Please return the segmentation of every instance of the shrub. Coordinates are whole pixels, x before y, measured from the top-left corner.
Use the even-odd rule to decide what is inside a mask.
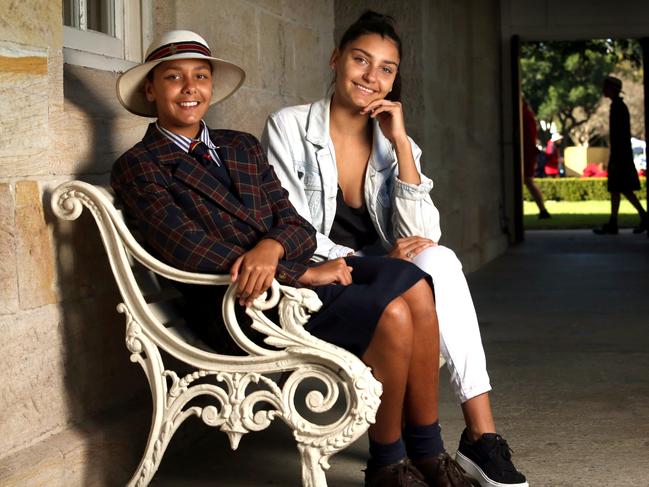
[[[541,191],[545,200],[568,201],[610,200],[610,194],[607,189],[607,178],[567,178],[535,178],[534,181]],[[645,199],[647,194],[646,189],[646,177],[640,177],[641,189],[635,193],[641,199]],[[525,186],[523,188],[523,196],[525,201],[532,201],[532,197]]]

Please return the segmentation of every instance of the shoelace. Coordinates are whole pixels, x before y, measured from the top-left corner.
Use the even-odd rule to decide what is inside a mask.
[[[410,461],[403,461],[396,465],[395,468],[397,475],[398,481],[398,485],[408,486],[412,482],[418,480],[423,483],[424,479],[420,472],[413,467]]]
[[[511,461],[511,455],[513,451],[504,439],[497,434],[493,448],[488,453],[490,460],[493,460],[498,463],[503,471],[517,472]]]
[[[455,482],[466,481],[466,472],[453,458],[446,454],[440,461],[440,469],[446,470],[449,479]]]

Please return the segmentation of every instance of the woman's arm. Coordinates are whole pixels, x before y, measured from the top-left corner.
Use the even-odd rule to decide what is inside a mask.
[[[415,185],[421,184],[420,173],[416,165],[410,140],[406,133],[404,117],[402,105],[400,102],[383,99],[379,99],[370,103],[361,113],[370,114],[370,117],[377,120],[383,134],[391,143],[395,151],[398,163],[399,173],[399,179],[403,182]]]
[[[441,236],[439,212],[435,206],[429,194],[433,187],[433,182],[419,171],[421,183],[417,185],[403,182],[399,175],[395,174],[393,191],[391,197],[391,222],[393,233],[395,239],[406,237],[419,236],[438,242]],[[420,166],[419,159],[421,152],[417,146],[412,142],[417,170]]]
[[[391,224],[395,240],[405,237],[421,236],[438,242],[441,235],[441,231],[439,223],[439,213],[432,201],[429,194],[434,182],[421,173],[420,166],[421,150],[406,134],[403,111],[401,103],[383,99],[373,101],[363,111],[378,121],[379,128],[385,137],[391,142],[397,161],[397,170],[394,177],[394,187],[392,195],[392,205]]]

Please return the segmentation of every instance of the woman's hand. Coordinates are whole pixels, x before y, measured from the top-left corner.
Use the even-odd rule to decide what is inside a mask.
[[[369,114],[371,118],[377,118],[382,132],[390,141],[395,147],[401,143],[409,143],[405,127],[405,123],[402,105],[400,102],[391,101],[384,99],[379,99],[371,102],[360,112],[364,115]]]
[[[348,285],[352,283],[352,277],[351,275],[353,268],[347,265],[346,261],[342,258],[331,260],[309,268],[298,280],[301,284],[309,286],[317,286],[331,284],[335,284]]]
[[[361,112],[363,114],[369,114],[371,118],[377,118],[383,135],[393,144],[397,158],[399,170],[399,179],[404,182],[417,185],[421,184],[421,179],[415,163],[410,142],[406,132],[402,103],[383,99],[371,101]]]
[[[437,245],[437,243],[427,238],[416,236],[406,237],[397,240],[393,248],[389,251],[388,256],[393,258],[397,258],[410,261],[420,253],[427,248],[432,247]]]
[[[274,278],[279,259],[284,255],[284,249],[280,243],[271,239],[261,239],[254,248],[243,254],[235,261],[230,270],[231,282],[238,282],[237,296],[241,305],[250,306],[254,300],[270,287]]]

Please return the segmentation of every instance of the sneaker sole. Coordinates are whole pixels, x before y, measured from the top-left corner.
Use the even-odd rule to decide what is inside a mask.
[[[476,479],[482,487],[529,487],[528,482],[512,484],[506,484],[493,481],[482,471],[478,465],[458,451],[457,450],[455,460],[466,472],[470,476]]]

